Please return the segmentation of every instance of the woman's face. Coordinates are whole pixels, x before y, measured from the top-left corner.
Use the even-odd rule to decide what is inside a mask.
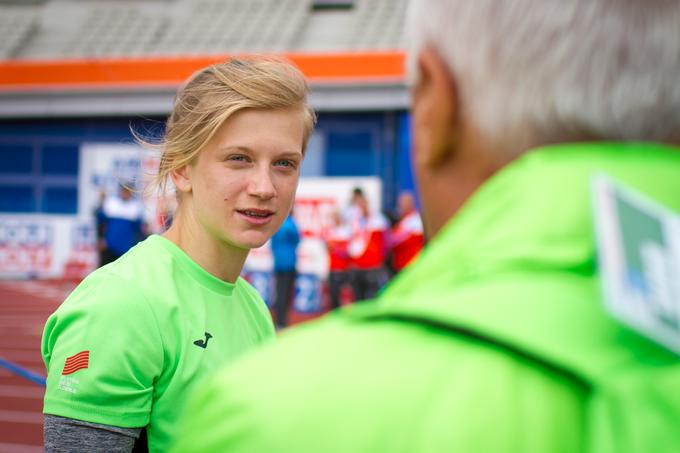
[[[303,156],[302,151],[304,130],[303,121],[303,109],[290,109],[274,110],[246,109],[235,114],[225,121],[198,156],[194,163],[186,167],[186,179],[189,183],[189,190],[183,190],[182,204],[187,203],[187,215],[192,215],[202,231],[211,239],[237,248],[248,249],[262,246],[279,228],[291,210],[297,186]]]

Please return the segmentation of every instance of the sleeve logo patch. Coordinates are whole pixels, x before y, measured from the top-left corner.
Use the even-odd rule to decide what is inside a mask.
[[[61,375],[69,375],[74,373],[82,369],[87,369],[89,365],[89,350],[85,350],[78,353],[72,356],[67,358]]]

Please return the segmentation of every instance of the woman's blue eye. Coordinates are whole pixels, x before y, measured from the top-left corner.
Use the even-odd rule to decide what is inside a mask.
[[[289,167],[295,167],[295,163],[289,160],[280,160],[276,162],[276,165],[281,165]]]
[[[234,155],[229,157],[229,160],[238,161],[243,161],[247,160],[246,156],[242,155]]]

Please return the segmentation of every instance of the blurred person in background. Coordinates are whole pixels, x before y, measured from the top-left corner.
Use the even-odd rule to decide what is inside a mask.
[[[169,229],[161,235],[153,235],[130,250],[124,257],[88,276],[46,322],[42,342],[42,352],[48,373],[44,405],[44,438],[46,452],[79,451],[96,452],[167,451],[188,391],[200,384],[211,371],[275,337],[271,316],[259,293],[239,275],[250,249],[264,245],[282,224],[292,209],[302,160],[315,117],[307,102],[308,87],[301,73],[287,62],[263,59],[233,59],[196,72],[178,92],[160,148],[162,152],[157,180],[162,192],[170,178],[178,196],[178,208]]]
[[[343,290],[349,283],[349,276],[348,272],[349,264],[349,257],[347,248],[351,237],[351,233],[350,229],[344,221],[341,211],[335,211],[332,216],[333,226],[323,233],[322,235],[327,247],[329,259],[329,290],[330,306],[331,310],[335,309],[340,307]]]
[[[353,189],[351,203],[347,213],[347,221],[351,232],[351,236],[347,248],[350,259],[350,280],[355,300],[362,301],[373,298],[388,281],[388,274],[385,266],[387,245],[386,240],[388,229],[387,219],[379,212],[372,209],[362,189],[357,187]]]
[[[275,301],[276,323],[278,328],[285,328],[288,324],[288,312],[295,294],[295,283],[297,275],[296,267],[297,263],[297,258],[296,251],[300,241],[300,237],[299,230],[293,216],[292,210],[282,225],[279,229],[273,236],[271,240],[271,248],[273,257],[275,284]]]
[[[104,203],[106,199],[106,191],[102,189],[99,193],[99,197],[98,202],[93,212],[93,214],[95,221],[95,229],[97,245],[98,259],[98,266],[100,267],[107,263],[107,260],[109,255],[107,248],[105,237],[106,229],[106,219],[103,210]]]
[[[389,238],[392,268],[397,274],[419,254],[423,246],[424,240],[424,235],[421,217],[416,208],[415,199],[412,193],[408,191],[404,191],[399,194],[397,202],[397,208],[398,220],[391,229]]]
[[[103,233],[103,249],[101,249],[101,256],[100,267],[118,259],[137,243],[145,237],[145,226],[143,218],[144,208],[140,200],[134,196],[131,183],[121,183],[118,189],[118,194],[106,197],[103,202],[101,209],[98,213],[98,233]]]
[[[177,208],[177,203],[176,198],[173,193],[173,196],[169,196],[159,197],[158,200],[156,210],[156,223],[160,231],[163,232],[167,230],[172,224],[174,214]]]
[[[680,212],[680,2],[675,0],[512,0],[413,0],[410,5],[407,61],[412,88],[413,136],[412,157],[428,244],[415,262],[393,280],[375,303],[356,305],[290,333],[281,341],[222,371],[200,389],[189,406],[176,452],[230,451],[417,452],[680,452],[680,358],[614,319],[604,310],[598,275],[590,187],[593,175],[603,173]],[[274,381],[265,370],[277,369]]]

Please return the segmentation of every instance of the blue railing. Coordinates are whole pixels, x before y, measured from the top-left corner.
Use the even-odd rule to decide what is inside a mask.
[[[36,384],[44,387],[46,385],[46,381],[45,377],[27,370],[0,357],[0,367],[4,368],[15,374],[32,382]]]

